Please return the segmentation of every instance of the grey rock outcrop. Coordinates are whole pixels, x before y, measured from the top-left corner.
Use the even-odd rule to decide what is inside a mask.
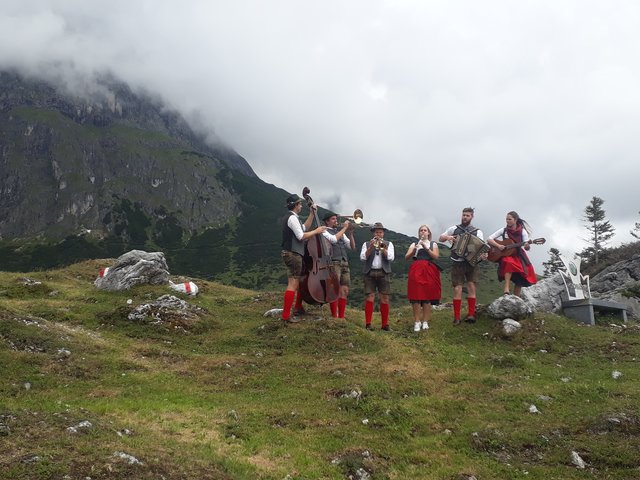
[[[565,287],[560,272],[553,276],[542,280],[530,287],[522,289],[522,299],[535,311],[551,313],[559,313],[561,310],[562,295],[565,291]]]
[[[110,268],[105,276],[97,278],[94,283],[96,288],[109,291],[117,291],[126,290],[135,285],[144,284],[151,284],[155,285],[168,283],[169,279],[169,272],[163,252],[147,252],[139,250],[132,250],[119,257],[114,265]]]
[[[590,279],[590,288],[592,297],[621,303],[627,306],[628,317],[640,320],[640,255],[635,255],[628,260],[618,262],[606,268]],[[535,311],[554,313],[561,313],[561,307],[562,297],[565,291],[565,286],[559,273],[551,277],[540,281],[535,285],[522,290],[522,297],[529,306]]]
[[[529,305],[519,297],[514,295],[502,295],[490,304],[487,311],[491,317],[498,320],[511,319],[520,320],[532,315],[533,311],[530,305]]]

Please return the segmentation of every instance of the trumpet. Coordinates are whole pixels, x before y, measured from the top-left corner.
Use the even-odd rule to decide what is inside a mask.
[[[383,238],[376,236],[374,236],[371,241],[373,246],[376,251],[379,251],[382,247],[386,246],[387,242],[383,240]]]

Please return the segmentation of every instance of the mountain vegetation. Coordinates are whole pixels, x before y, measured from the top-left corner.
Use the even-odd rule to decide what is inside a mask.
[[[638,478],[640,375],[640,331],[636,323],[622,326],[600,317],[595,327],[583,327],[563,317],[538,314],[524,321],[521,332],[507,337],[498,323],[480,314],[477,324],[452,327],[450,310],[434,311],[430,330],[414,334],[409,305],[391,309],[391,332],[364,330],[361,310],[348,307],[346,322],[327,318],[327,308],[309,307],[311,314],[301,323],[287,327],[263,312],[280,305],[281,293],[241,289],[198,278],[199,296],[187,297],[160,286],[140,286],[124,292],[97,291],[91,283],[104,260],[90,260],[57,269],[23,273],[0,272],[0,472],[0,479],[22,480],[85,479],[349,479],[576,479],[592,478],[618,480]],[[182,309],[153,310],[150,305],[168,292],[180,296]]]

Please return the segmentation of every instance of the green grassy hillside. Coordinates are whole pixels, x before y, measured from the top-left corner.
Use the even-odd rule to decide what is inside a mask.
[[[638,456],[640,449],[640,330],[637,324],[582,327],[562,317],[537,315],[523,322],[523,330],[514,337],[504,337],[497,322],[481,317],[477,324],[453,328],[448,311],[436,312],[429,331],[413,334],[408,306],[391,309],[391,332],[364,330],[362,311],[348,308],[346,323],[327,318],[326,308],[311,307],[312,315],[299,324],[287,327],[262,313],[281,304],[281,292],[254,292],[199,279],[200,296],[181,298],[197,309],[184,316],[166,312],[140,320],[127,320],[133,309],[171,291],[165,287],[141,287],[122,293],[100,292],[91,285],[101,261],[87,261],[61,269],[21,274],[0,272],[0,478],[7,479],[414,479],[640,479]],[[570,461],[574,450],[587,464],[580,470]],[[533,404],[540,413],[529,412]]]

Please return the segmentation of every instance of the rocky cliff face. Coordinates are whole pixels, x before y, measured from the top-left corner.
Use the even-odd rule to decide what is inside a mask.
[[[221,225],[242,214],[239,197],[228,181],[230,176],[256,177],[248,163],[231,149],[207,144],[202,137],[195,134],[178,114],[166,110],[159,101],[132,92],[128,87],[110,79],[102,79],[90,88],[70,95],[65,89],[39,80],[25,79],[13,73],[0,72],[0,239],[40,237],[56,239],[86,229],[107,235],[136,236],[133,217],[152,218],[177,234],[196,231],[204,227]]]

